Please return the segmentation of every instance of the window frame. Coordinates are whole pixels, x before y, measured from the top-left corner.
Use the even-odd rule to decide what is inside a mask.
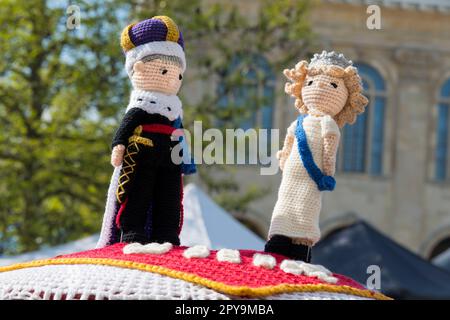
[[[450,77],[448,77],[443,82],[439,89],[436,105],[435,133],[436,137],[435,139],[434,164],[433,181],[440,183],[450,183]],[[440,128],[441,112],[444,109],[446,113],[446,118],[443,122],[445,127],[444,145],[445,144],[443,155],[441,155],[441,151],[439,150],[441,142]],[[439,161],[442,158],[444,158],[444,165],[442,166]]]
[[[272,129],[274,126],[274,121],[276,102],[276,87],[277,81],[276,76],[271,65],[264,55],[254,54],[249,58],[243,60],[245,61],[254,61],[254,63],[243,66],[248,66],[248,74],[252,71],[256,74],[252,80],[248,78],[241,84],[235,88],[231,88],[230,92],[226,95],[219,92],[223,89],[222,78],[218,86],[218,91],[222,97],[220,97],[219,105],[224,108],[228,108],[230,105],[229,100],[233,106],[238,106],[235,102],[240,90],[244,90],[250,87],[257,88],[256,97],[263,99],[270,99],[269,103],[259,106],[254,114],[247,119],[243,119],[238,128],[246,130],[250,128],[257,128]],[[237,70],[242,72],[242,55],[236,55],[233,59],[225,73],[231,74]],[[264,124],[265,120],[264,113],[265,108],[270,109],[270,126],[265,126]],[[258,74],[259,70],[263,72],[264,76],[260,78]],[[268,98],[265,96],[269,90],[271,97]],[[247,127],[246,122],[250,122]],[[248,102],[244,101],[244,105]]]
[[[368,88],[363,88],[363,94],[369,99],[369,103],[366,107],[365,112],[366,121],[365,128],[364,169],[361,171],[356,171],[355,168],[349,169],[345,169],[344,159],[345,149],[345,143],[344,139],[346,127],[342,129],[341,139],[337,164],[337,171],[339,174],[352,175],[368,175],[372,177],[384,177],[386,173],[386,169],[384,163],[384,157],[386,149],[386,119],[388,100],[388,93],[385,79],[376,67],[364,62],[358,62],[353,65],[358,68],[361,79],[367,83]],[[379,160],[378,166],[376,169],[374,162],[376,155],[374,152],[374,145],[375,133],[374,135],[377,107],[377,102],[381,98],[382,114],[382,119],[380,123],[382,125]],[[361,119],[361,115],[358,115],[356,122]],[[379,79],[379,84],[376,83]]]

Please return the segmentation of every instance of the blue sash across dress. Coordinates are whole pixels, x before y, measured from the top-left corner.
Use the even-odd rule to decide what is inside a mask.
[[[334,190],[336,183],[335,179],[332,176],[324,175],[320,168],[316,164],[314,160],[313,156],[307,141],[307,137],[305,131],[303,127],[303,120],[308,116],[300,115],[297,119],[297,124],[295,132],[299,154],[301,160],[311,179],[315,182],[317,186],[320,191],[330,191]]]

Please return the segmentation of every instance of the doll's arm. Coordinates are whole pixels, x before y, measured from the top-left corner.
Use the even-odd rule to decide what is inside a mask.
[[[131,108],[125,115],[119,127],[116,131],[114,137],[112,141],[112,149],[117,145],[127,145],[129,137],[132,135],[136,127],[140,125],[144,116],[146,112],[141,109],[137,108]]]
[[[292,149],[293,144],[295,140],[294,132],[295,128],[296,122],[294,121],[287,130],[287,133],[284,142],[282,150],[278,151],[276,156],[279,161],[280,169],[283,171],[286,160],[288,157]]]
[[[322,119],[322,123],[323,151],[323,170],[325,175],[333,176],[335,173],[337,148],[338,148],[340,137],[340,132],[338,127],[336,123],[330,116],[327,116]]]
[[[119,167],[122,163],[125,150],[129,138],[133,133],[135,128],[141,124],[142,114],[146,112],[137,108],[133,108],[126,113],[120,125],[115,134],[112,142],[112,146],[111,163],[114,167]]]

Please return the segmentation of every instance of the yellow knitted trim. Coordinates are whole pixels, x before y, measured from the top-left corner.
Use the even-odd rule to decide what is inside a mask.
[[[33,267],[38,267],[48,265],[79,264],[98,264],[133,269],[155,273],[183,280],[204,286],[223,293],[235,296],[245,296],[252,297],[267,296],[284,293],[301,292],[327,292],[347,294],[380,300],[392,300],[392,299],[380,293],[367,290],[359,289],[348,286],[340,286],[324,284],[308,284],[304,285],[292,284],[282,284],[273,286],[257,287],[257,288],[245,286],[234,286],[211,280],[193,274],[175,270],[160,266],[150,265],[142,263],[104,258],[59,258],[54,259],[47,259],[39,260],[2,267],[0,267],[0,272],[4,272]]]
[[[153,147],[154,145],[152,140],[148,138],[142,137],[135,135],[134,135],[130,137],[128,141],[131,143],[135,142],[139,144],[141,144],[147,146]]]
[[[119,203],[123,203],[124,199],[123,199],[126,192],[125,186],[130,182],[135,171],[135,167],[137,166],[136,161],[134,157],[139,153],[139,146],[137,141],[130,141],[127,147],[125,156],[123,158],[123,163],[121,173],[118,180],[118,184],[116,192],[116,197]]]
[[[126,27],[123,30],[121,34],[121,39],[120,44],[124,51],[126,51],[130,50],[136,46],[132,43],[132,42],[129,35],[129,30],[137,23],[134,23],[130,24]]]
[[[176,24],[170,17],[166,16],[156,16],[151,19],[158,19],[164,22],[168,30],[166,37],[166,41],[171,41],[176,42],[179,40],[179,36],[180,36],[178,28]]]

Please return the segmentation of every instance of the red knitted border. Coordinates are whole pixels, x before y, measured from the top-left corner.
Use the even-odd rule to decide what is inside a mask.
[[[136,262],[153,266],[159,266],[173,270],[191,274],[217,282],[232,286],[245,286],[253,288],[272,286],[283,284],[305,285],[312,284],[324,284],[340,286],[347,286],[359,289],[366,289],[353,280],[342,275],[334,274],[338,281],[336,284],[329,284],[317,278],[303,275],[295,275],[286,273],[279,268],[279,264],[286,258],[277,255],[273,255],[277,261],[277,266],[273,269],[267,269],[253,265],[253,255],[259,251],[251,250],[240,250],[241,256],[241,263],[237,264],[226,262],[219,262],[216,258],[216,251],[212,250],[208,258],[194,258],[188,259],[182,256],[182,252],[187,248],[175,246],[172,250],[165,254],[160,255],[152,254],[131,254],[127,255],[122,252],[124,245],[122,242],[109,247],[55,257],[54,259],[81,258],[108,259]]]

